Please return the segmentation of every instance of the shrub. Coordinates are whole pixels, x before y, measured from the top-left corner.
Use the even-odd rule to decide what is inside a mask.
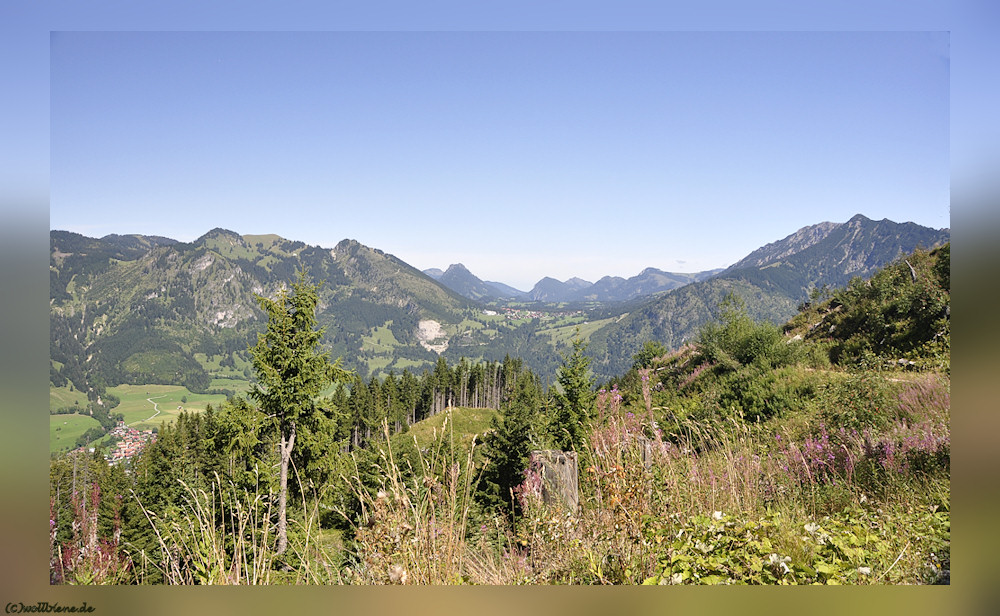
[[[881,374],[867,370],[852,374],[846,379],[832,383],[821,396],[821,417],[826,424],[834,428],[843,427],[848,429],[885,428],[896,415],[896,405],[894,404],[892,386]]]
[[[854,509],[804,525],[789,543],[785,526],[791,522],[774,513],[744,519],[718,511],[710,515],[696,515],[676,521],[680,530],[659,525],[650,529],[650,542],[667,547],[660,559],[660,572],[645,580],[643,584],[836,584],[873,582],[889,551],[887,540],[874,533],[866,512]]]
[[[744,302],[734,295],[728,295],[720,305],[720,316],[718,321],[707,324],[699,333],[698,347],[703,363],[716,363],[728,370],[735,370],[742,366],[753,364],[763,367],[777,367],[792,363],[796,358],[797,346],[787,344],[779,328],[768,322],[757,323],[747,314]]]
[[[722,378],[716,393],[716,403],[723,414],[734,409],[747,420],[755,422],[781,416],[804,409],[816,395],[819,376],[793,367],[778,369],[765,368],[758,365],[743,366],[742,368]]]

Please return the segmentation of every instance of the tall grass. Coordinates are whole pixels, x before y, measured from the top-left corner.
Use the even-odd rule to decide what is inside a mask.
[[[477,470],[474,462],[475,438],[463,460],[454,447],[454,435],[447,418],[439,435],[426,453],[418,448],[418,468],[401,469],[392,451],[387,424],[383,425],[384,447],[380,449],[379,475],[382,483],[374,494],[368,490],[356,465],[354,477],[345,477],[360,504],[361,512],[354,529],[353,563],[346,572],[348,582],[360,584],[452,584],[466,582],[465,564],[468,551],[468,520],[473,501],[473,487]]]
[[[141,566],[158,569],[166,584],[233,585],[256,585],[282,583],[301,584],[323,584],[337,581],[336,559],[322,549],[316,542],[319,527],[317,505],[308,506],[305,494],[301,493],[304,516],[302,520],[290,519],[289,552],[279,556],[275,551],[274,495],[259,491],[241,490],[231,483],[227,484],[216,474],[208,489],[194,488],[182,482],[184,490],[184,507],[179,511],[167,511],[159,514],[144,508],[144,512],[156,536],[160,550],[159,559],[142,562]],[[293,561],[297,566],[293,568],[288,563]]]
[[[602,410],[604,421],[590,428],[586,452],[581,452],[583,507],[571,516],[539,506],[528,508],[518,536],[525,540],[526,565],[508,572],[536,582],[637,584],[650,579],[675,583],[907,583],[939,581],[949,565],[948,467],[949,445],[947,384],[931,376],[907,384],[899,392],[888,415],[894,419],[882,429],[853,430],[824,424],[820,414],[791,431],[774,422],[752,423],[738,415],[722,420],[680,420],[674,433],[664,435],[654,421],[610,405]]]

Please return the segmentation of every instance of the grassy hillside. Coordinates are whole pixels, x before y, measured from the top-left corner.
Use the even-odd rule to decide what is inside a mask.
[[[89,429],[100,428],[100,424],[94,419],[86,415],[74,414],[62,414],[58,415],[50,415],[50,443],[49,448],[50,452],[66,451],[76,447],[75,441]]]
[[[480,443],[483,436],[490,428],[491,422],[498,412],[494,409],[482,408],[449,407],[442,413],[413,424],[407,432],[394,435],[392,439],[394,447],[415,441],[418,448],[425,449],[443,438],[447,440],[454,438],[456,443],[467,447],[475,436]]]

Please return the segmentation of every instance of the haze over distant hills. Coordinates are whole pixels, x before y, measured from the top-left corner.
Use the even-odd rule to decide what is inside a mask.
[[[538,281],[530,291],[525,292],[498,282],[482,281],[461,264],[453,264],[445,271],[435,268],[424,270],[425,273],[456,292],[470,299],[484,301],[510,299],[551,303],[574,302],[621,302],[674,289],[689,283],[702,280],[722,271],[721,269],[691,274],[665,272],[651,267],[628,279],[616,276],[606,276],[594,283],[575,277],[562,281],[547,276]]]
[[[529,293],[478,278],[461,265],[424,273],[388,253],[346,239],[330,249],[269,235],[242,235],[218,228],[187,244],[158,236],[112,235],[97,239],[63,231],[50,232],[50,379],[56,387],[69,381],[82,392],[122,383],[184,384],[194,391],[234,389],[226,384],[250,377],[247,350],[266,323],[254,294],[273,296],[303,267],[321,286],[318,319],[326,329],[324,345],[362,375],[432,369],[437,358],[500,361],[507,355],[521,358],[542,377],[553,377],[577,327],[588,341],[593,370],[601,378],[622,374],[644,342],[653,339],[675,348],[696,334],[728,291],[740,294],[755,317],[780,323],[788,319],[813,286],[842,286],[853,276],[864,276],[919,247],[929,248],[950,240],[950,231],[857,216],[845,223],[818,223],[761,248],[724,271],[676,274],[648,268],[632,278],[606,277],[597,281],[541,279]],[[518,315],[499,312],[505,300],[534,302],[531,313]]]

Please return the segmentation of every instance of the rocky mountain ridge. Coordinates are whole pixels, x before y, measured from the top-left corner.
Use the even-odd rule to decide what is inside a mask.
[[[719,269],[698,273],[670,273],[649,266],[634,277],[605,276],[595,283],[576,277],[563,281],[550,277],[544,277],[537,282],[530,291],[522,291],[501,283],[484,281],[477,277],[461,263],[451,265],[444,271],[438,268],[427,269],[422,272],[467,298],[478,301],[515,300],[551,303],[594,302],[623,302],[671,290],[692,282],[703,280],[723,270]]]
[[[50,377],[55,386],[70,380],[82,391],[120,383],[184,384],[193,391],[226,388],[226,379],[249,378],[246,350],[265,323],[254,295],[273,296],[303,268],[321,285],[318,319],[325,328],[324,346],[362,374],[432,368],[437,358],[501,361],[505,356],[522,357],[538,374],[553,376],[574,326],[585,324],[595,372],[602,377],[620,374],[645,341],[656,340],[675,348],[695,334],[728,291],[743,296],[753,316],[778,322],[786,321],[813,287],[842,285],[853,276],[865,276],[918,247],[930,248],[949,239],[949,231],[856,216],[846,223],[819,223],[759,249],[726,271],[677,275],[650,268],[631,278],[607,277],[597,281],[542,279],[525,301],[536,301],[531,310],[504,312],[491,300],[509,292],[478,279],[463,266],[455,265],[435,279],[390,254],[347,239],[328,249],[269,235],[243,235],[215,228],[189,244],[155,236],[115,235],[97,239],[63,231],[50,232]],[[591,302],[566,309],[542,302]]]

